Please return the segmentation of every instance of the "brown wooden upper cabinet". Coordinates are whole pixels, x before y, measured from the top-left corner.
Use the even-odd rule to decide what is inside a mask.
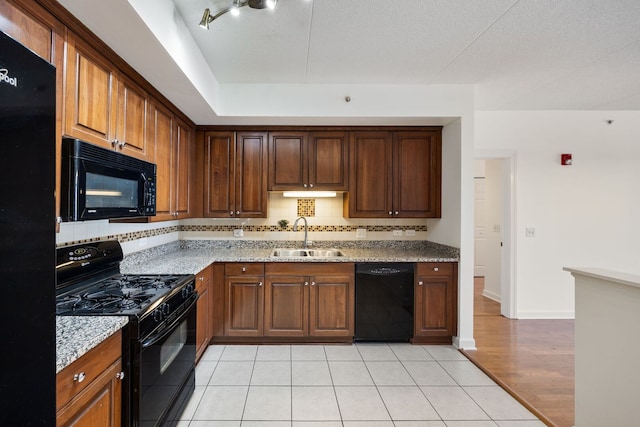
[[[290,131],[269,133],[269,177],[268,190],[273,191],[303,190],[330,191],[346,191],[348,187],[348,141],[345,132],[337,131],[320,131],[312,132]]]
[[[433,218],[441,216],[441,132],[437,130],[431,131],[386,131],[354,132],[350,134],[350,177],[349,192],[344,199],[344,217],[367,218]]]
[[[64,99],[64,134],[110,149],[145,160],[151,155],[146,136],[148,105],[148,97],[144,90],[127,78],[117,72],[114,66],[98,52],[70,31],[67,37],[66,78],[66,87]]]
[[[193,206],[192,199],[193,184],[192,176],[194,172],[195,154],[194,130],[172,115],[169,111],[152,102],[150,109],[149,122],[149,140],[153,142],[154,151],[151,161],[157,164],[156,181],[156,216],[150,218],[150,221],[160,221],[187,218],[191,216]]]
[[[215,131],[204,133],[203,174],[203,216],[218,218],[267,218],[267,132],[221,132]]]

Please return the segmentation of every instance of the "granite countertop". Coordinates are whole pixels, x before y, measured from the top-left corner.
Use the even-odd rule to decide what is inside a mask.
[[[316,242],[309,248],[338,248],[344,253],[344,257],[326,258],[294,257],[290,258],[269,256],[275,247],[300,247],[300,241],[255,241],[185,240],[127,255],[119,267],[124,274],[196,274],[214,262],[459,262],[459,252],[456,248],[425,241],[393,242],[380,241],[354,242]]]
[[[56,373],[58,373],[113,334],[125,326],[129,322],[127,316],[56,316]]]

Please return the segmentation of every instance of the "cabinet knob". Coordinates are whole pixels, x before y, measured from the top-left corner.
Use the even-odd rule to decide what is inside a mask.
[[[115,147],[119,144],[119,143],[118,139],[113,139],[111,142],[112,146]]]
[[[392,211],[389,211],[388,213],[389,215],[393,215]]]
[[[118,145],[120,148],[124,148],[125,144],[126,146],[126,141],[120,141],[119,140]]]
[[[434,269],[433,270],[437,272],[438,270],[439,272],[439,268],[438,267],[434,267]]]
[[[398,215],[399,213],[399,211],[395,211],[395,215]]]
[[[75,374],[73,378],[75,382],[77,382],[79,383],[84,381],[86,377],[86,376],[85,372],[82,372],[78,374]]]
[[[246,267],[243,266],[241,270],[242,272],[246,272]]]
[[[306,183],[302,185],[304,186],[302,187],[307,188],[307,184]]]
[[[316,285],[315,281],[312,281],[311,284],[311,286],[315,286]]]
[[[309,184],[309,187],[312,188],[315,186],[313,184]]]
[[[304,286],[308,286],[309,284],[309,282],[305,281],[304,284]]]
[[[203,281],[204,281],[204,277],[200,276],[202,277],[198,277],[198,280]]]
[[[263,282],[261,280],[258,284],[259,287],[262,287],[263,286]]]
[[[239,215],[240,213],[239,209],[237,212],[236,210],[236,215]]]
[[[116,374],[116,379],[123,380],[125,377],[125,373],[122,371]]]
[[[418,285],[421,286],[425,283],[422,281],[418,281]]]
[[[232,211],[230,211],[230,215],[233,216],[234,214],[234,212]]]

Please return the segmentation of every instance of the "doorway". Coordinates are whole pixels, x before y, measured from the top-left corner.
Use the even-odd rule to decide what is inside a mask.
[[[499,155],[488,153],[476,153],[474,181],[475,185],[474,198],[475,211],[474,224],[475,245],[474,256],[474,283],[481,284],[481,292],[474,293],[500,303],[500,314],[508,318],[516,318],[515,288],[514,228],[515,183],[513,178],[515,169],[515,153],[499,153]]]

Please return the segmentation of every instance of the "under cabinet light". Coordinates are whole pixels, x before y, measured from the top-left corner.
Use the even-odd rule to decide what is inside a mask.
[[[327,191],[283,191],[283,197],[292,198],[321,198],[336,197],[337,192]]]

